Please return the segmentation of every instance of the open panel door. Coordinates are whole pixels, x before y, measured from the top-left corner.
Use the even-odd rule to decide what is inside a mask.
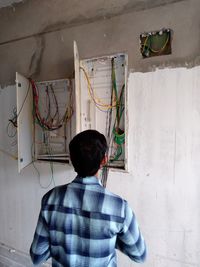
[[[74,60],[75,78],[75,102],[76,108],[75,106],[76,114],[76,134],[80,132],[81,130],[81,103],[80,99],[81,95],[80,88],[80,61],[79,57],[78,48],[75,40],[74,43]]]
[[[18,170],[19,172],[28,165],[32,162],[33,139],[33,114],[32,116],[33,105],[32,90],[31,85],[28,79],[24,77],[20,74],[16,72],[16,77],[17,99],[17,112],[18,116],[17,121],[18,129],[17,127],[18,137]]]

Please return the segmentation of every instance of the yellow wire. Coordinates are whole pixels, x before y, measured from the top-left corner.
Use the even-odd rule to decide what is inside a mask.
[[[145,47],[146,47],[149,36],[147,36],[143,45],[142,55],[144,53]]]
[[[169,40],[169,33],[166,40],[166,41],[162,48],[159,50],[155,50],[150,47],[150,50],[154,53],[158,53],[162,52],[165,48]]]
[[[80,67],[80,68],[83,72],[87,81],[87,86],[89,94],[92,100],[93,100],[95,104],[100,105],[100,107],[98,106],[101,110],[102,107],[102,109],[104,108],[111,109],[115,107],[116,107],[116,99],[115,102],[111,103],[113,104],[111,105],[104,103],[96,96],[94,95],[93,97],[91,91],[95,92],[94,91],[92,88],[90,80],[86,71],[83,67]]]
[[[166,41],[161,49],[157,50],[152,49],[154,48],[149,47],[152,52],[155,53],[159,53],[163,51],[166,47],[169,40],[169,33],[166,40]],[[149,38],[149,36],[147,36],[143,45],[143,49],[142,52],[143,54],[146,46],[147,46],[147,42]]]

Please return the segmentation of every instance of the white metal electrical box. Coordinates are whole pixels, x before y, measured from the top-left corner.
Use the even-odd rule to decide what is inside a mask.
[[[77,122],[78,123],[77,128],[81,131],[88,129],[96,129],[106,136],[109,147],[108,155],[109,159],[108,166],[114,168],[125,170],[127,170],[127,127],[126,108],[127,110],[126,99],[127,93],[126,88],[127,66],[127,55],[122,53],[90,59],[86,59],[80,60],[76,43],[74,43],[75,65],[75,84],[77,95],[76,101],[77,111],[81,115]]]
[[[68,79],[48,81],[34,83],[16,72],[17,101],[18,127],[18,164],[19,172],[25,167],[33,161],[37,160],[58,162],[69,163],[69,157],[68,144],[72,137],[76,134],[75,121],[75,112],[74,114],[75,107],[73,104],[73,85],[72,81]]]

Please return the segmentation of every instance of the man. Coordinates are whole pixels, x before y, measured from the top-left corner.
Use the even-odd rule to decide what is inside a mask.
[[[135,217],[127,202],[118,196],[110,192],[102,186],[98,176],[98,172],[101,167],[106,164],[106,153],[108,149],[105,136],[94,130],[87,130],[75,136],[70,143],[69,148],[71,161],[78,175],[71,183],[57,187],[49,191],[42,199],[42,205],[32,245],[31,244],[30,254],[34,264],[41,263],[52,257],[52,267],[117,267],[115,247],[127,255],[135,262],[144,262],[146,255],[146,248],[144,240],[141,234]]]

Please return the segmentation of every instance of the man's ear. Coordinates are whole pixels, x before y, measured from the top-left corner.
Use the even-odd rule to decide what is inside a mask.
[[[105,155],[101,162],[100,166],[102,167],[106,165],[108,161],[108,155],[106,153]]]

